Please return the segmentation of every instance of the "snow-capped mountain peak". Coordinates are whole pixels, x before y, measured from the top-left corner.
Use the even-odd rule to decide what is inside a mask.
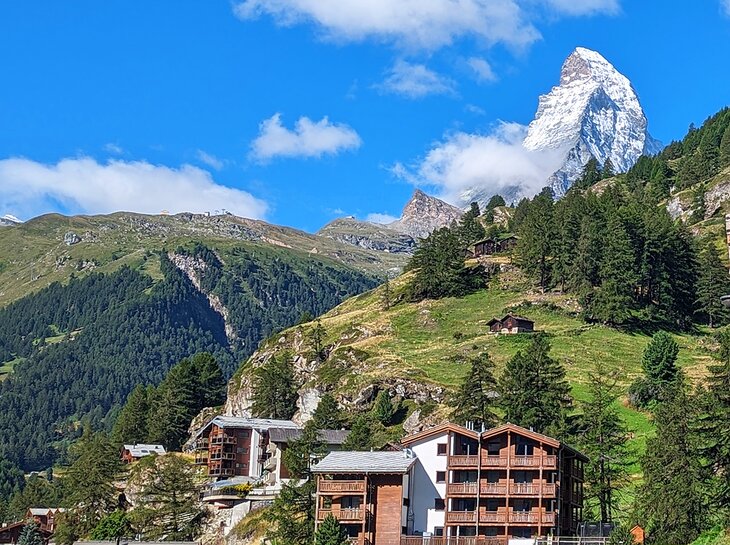
[[[579,46],[565,61],[561,69],[560,83],[547,94],[540,97],[536,116],[529,126],[524,145],[529,151],[562,150],[566,158],[562,167],[550,177],[549,182],[558,196],[562,195],[581,174],[584,166],[592,156],[602,164],[609,158],[616,171],[623,172],[629,169],[642,154],[658,152],[662,146],[647,133],[647,121],[636,93],[630,81],[597,52]]]
[[[10,226],[19,224],[24,222],[11,214],[7,214],[0,217],[0,226]]]

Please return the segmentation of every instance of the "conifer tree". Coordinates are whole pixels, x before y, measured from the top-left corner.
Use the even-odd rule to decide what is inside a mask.
[[[344,423],[335,397],[330,393],[325,393],[320,399],[312,418],[315,426],[319,429],[323,429],[336,430],[341,429]]]
[[[589,398],[580,404],[583,413],[579,422],[580,431],[578,440],[582,451],[590,459],[585,469],[585,498],[590,508],[597,507],[601,522],[611,522],[618,502],[618,493],[627,484],[629,473],[629,453],[627,445],[628,433],[616,407],[620,393],[615,376],[608,374],[599,362],[590,374],[588,388]]]
[[[569,385],[565,377],[565,370],[559,362],[549,356],[550,344],[545,334],[535,334],[526,352],[519,351],[507,364],[499,380],[500,402],[505,413],[504,420],[535,430],[540,433],[561,437],[565,433],[567,412],[572,403]]]
[[[730,165],[730,125],[729,123],[723,134],[719,147],[719,160],[721,167],[725,167]]]
[[[130,519],[125,511],[118,509],[103,518],[99,523],[92,531],[90,537],[92,540],[101,541],[109,540],[114,541],[119,538],[131,535],[133,531]]]
[[[387,276],[383,284],[380,298],[381,304],[382,309],[387,311],[391,308],[392,302],[392,293],[391,288],[390,281]]]
[[[368,451],[372,446],[372,430],[369,415],[359,415],[354,420],[349,433],[345,441],[342,446],[342,449],[348,451]]]
[[[272,356],[266,364],[257,368],[253,372],[253,380],[254,390],[252,410],[257,417],[267,418],[290,419],[296,411],[296,402],[298,398],[298,388],[294,375],[294,367],[291,355],[287,353]]]
[[[457,228],[458,234],[462,247],[466,248],[485,237],[485,231],[483,226],[479,219],[481,212],[478,203],[472,202],[469,210],[462,216]]]
[[[193,389],[187,387],[182,381],[165,379],[156,390],[152,401],[147,424],[149,442],[162,444],[169,450],[178,450],[187,439],[190,422],[195,413],[191,410],[194,403]]]
[[[542,192],[534,198],[530,204],[526,215],[520,227],[519,234],[519,240],[516,251],[518,257],[517,262],[528,275],[538,282],[543,291],[549,287],[551,276],[551,259],[555,237],[555,228],[553,220],[554,207],[552,193],[548,190]]]
[[[150,539],[164,539],[178,541],[190,541],[197,537],[206,514],[199,502],[199,492],[197,484],[195,467],[187,460],[180,456],[169,454],[164,456],[156,457],[147,472],[142,476],[143,484],[139,499],[132,515],[135,525]]]
[[[38,523],[33,520],[29,520],[25,525],[22,530],[18,539],[17,545],[44,545],[44,540],[40,532]]]
[[[582,295],[591,290],[600,283],[600,264],[602,260],[603,241],[598,222],[589,216],[584,216],[581,221],[579,238],[576,247],[576,253],[569,277],[569,287]]]
[[[497,382],[493,373],[494,365],[488,354],[484,352],[470,359],[470,373],[465,377],[455,397],[452,416],[453,420],[461,424],[468,422],[483,424],[486,429],[495,426],[498,420],[495,410],[497,404],[496,397],[498,389]]]
[[[573,185],[579,189],[588,189],[602,179],[598,161],[595,157],[591,156],[591,157],[584,167],[580,178]]]
[[[642,460],[644,481],[639,490],[639,501],[644,519],[647,523],[646,530],[656,545],[672,545],[692,542],[705,527],[706,517],[706,493],[704,489],[702,470],[697,447],[698,443],[691,424],[696,411],[691,398],[687,395],[684,383],[680,379],[662,393],[662,398],[656,408],[654,419],[656,434],[647,441],[646,452]]]
[[[642,368],[646,378],[652,387],[654,393],[654,397],[658,398],[661,390],[675,381],[678,374],[678,370],[676,366],[676,361],[679,349],[678,345],[671,335],[661,330],[653,336],[652,340],[646,348],[642,357]]]
[[[614,214],[609,220],[605,237],[606,242],[600,269],[601,285],[594,298],[590,308],[590,313],[594,319],[611,324],[620,324],[626,321],[630,316],[630,312],[633,305],[633,294],[636,278],[634,271],[635,259],[631,241],[618,215]]]
[[[119,500],[114,481],[120,476],[122,469],[118,450],[104,433],[92,433],[87,425],[82,438],[69,450],[73,461],[64,476],[64,485],[67,491],[68,503],[73,506],[73,513],[76,518],[78,535],[86,535],[95,527],[103,517],[115,510],[118,506]]]
[[[710,374],[708,378],[709,386],[706,399],[702,405],[703,410],[698,422],[698,429],[700,437],[700,449],[707,468],[712,476],[708,488],[714,492],[712,499],[715,505],[724,511],[724,516],[728,516],[730,508],[730,331],[726,330],[719,334],[720,346],[717,363],[709,366]]]
[[[330,513],[324,519],[319,525],[315,534],[315,545],[346,545],[348,542],[348,535],[345,529],[340,524],[338,520]]]
[[[615,176],[615,169],[613,164],[610,158],[607,158],[605,161],[601,170],[601,179],[607,179]]]
[[[315,324],[314,328],[309,333],[309,339],[314,349],[316,355],[320,362],[323,362],[326,358],[325,348],[324,343],[327,332],[319,319],[318,319]]]
[[[721,261],[719,252],[714,243],[709,242],[700,254],[699,271],[699,276],[697,280],[697,314],[705,318],[711,328],[727,323],[730,313],[720,300],[721,296],[730,294],[730,277],[725,266]]]
[[[151,408],[151,399],[154,395],[154,387],[150,386],[145,386],[140,384],[131,392],[115,423],[112,433],[112,438],[115,443],[120,444],[127,443],[132,444],[148,442],[149,433],[148,428],[148,418]]]
[[[192,373],[197,383],[196,404],[193,410],[196,414],[204,408],[218,406],[225,402],[227,384],[221,368],[214,356],[206,352],[195,354],[191,359]]]
[[[373,418],[385,426],[390,425],[394,415],[395,411],[390,394],[387,390],[381,390],[376,397],[372,410]]]

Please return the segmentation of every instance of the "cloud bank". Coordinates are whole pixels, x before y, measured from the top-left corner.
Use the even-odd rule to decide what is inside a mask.
[[[399,59],[388,73],[386,79],[375,87],[385,93],[395,94],[414,99],[421,98],[430,95],[456,95],[456,83],[452,80],[433,71],[421,64],[412,64]]]
[[[365,221],[372,223],[386,225],[398,220],[399,218],[386,213],[371,213],[366,216]]]
[[[528,196],[538,193],[544,186],[548,177],[560,167],[564,158],[564,150],[542,151],[538,152],[525,149],[523,142],[527,127],[519,124],[503,122],[489,135],[469,134],[461,132],[448,135],[442,141],[435,144],[425,157],[409,168],[399,163],[391,170],[395,175],[415,184],[435,187],[443,199],[460,206],[467,204],[475,197],[494,194]]]
[[[22,158],[0,159],[0,213],[12,213],[25,218],[60,209],[70,213],[104,214],[119,211],[130,211],[153,214],[166,210],[172,213],[185,212],[205,212],[223,208],[237,215],[252,218],[263,218],[267,210],[267,204],[247,192],[217,184],[207,171],[188,165],[172,168],[141,161],[130,162],[115,160],[102,164],[91,158],[64,159],[55,164],[48,165]]]
[[[464,37],[473,37],[489,46],[499,43],[516,48],[527,46],[539,39],[540,34],[533,22],[543,12],[565,16],[593,15],[599,13],[613,14],[619,11],[619,0],[344,0],[243,0],[234,4],[234,14],[244,21],[270,15],[279,25],[288,26],[304,23],[314,24],[325,38],[337,41],[352,42],[374,39],[413,49],[436,50]]]
[[[253,142],[251,146],[251,157],[259,161],[265,162],[277,157],[301,158],[318,157],[327,154],[336,154],[342,151],[360,148],[362,142],[357,132],[349,126],[330,122],[327,117],[315,122],[306,117],[302,117],[297,121],[293,130],[288,129],[282,125],[281,115],[278,113],[261,123],[259,135]]]
[[[730,0],[720,0],[721,8],[725,15],[729,16],[730,18]]]

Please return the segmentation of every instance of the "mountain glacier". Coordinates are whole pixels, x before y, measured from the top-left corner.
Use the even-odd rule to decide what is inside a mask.
[[[579,46],[567,59],[562,66],[560,83],[547,94],[540,97],[536,116],[529,126],[523,144],[526,149],[532,151],[543,151],[554,150],[564,153],[565,159],[562,167],[552,174],[547,181],[557,196],[562,196],[581,174],[586,163],[594,156],[602,166],[609,158],[616,172],[626,172],[642,154],[654,154],[662,149],[661,143],[651,137],[647,130],[647,120],[635,91],[629,80],[619,72],[599,53]]]

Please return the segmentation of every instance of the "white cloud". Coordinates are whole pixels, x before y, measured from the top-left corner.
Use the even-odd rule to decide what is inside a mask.
[[[384,92],[401,95],[413,99],[421,98],[430,95],[456,95],[456,83],[452,80],[433,71],[421,64],[412,64],[399,59],[389,72],[385,80],[375,87]]]
[[[383,225],[391,223],[399,219],[397,217],[384,213],[371,213],[366,216],[365,221],[378,224],[383,224]]]
[[[575,16],[587,16],[599,14],[603,14],[614,15],[620,12],[620,4],[619,0],[544,0],[544,4],[558,13],[562,15]]]
[[[117,155],[121,155],[125,153],[125,150],[119,145],[115,143],[108,143],[104,145],[104,150],[110,153]]]
[[[721,7],[725,14],[730,17],[730,0],[720,0]]]
[[[281,115],[278,113],[260,124],[260,133],[251,145],[251,156],[260,161],[266,161],[275,157],[319,157],[325,154],[335,154],[341,151],[359,148],[363,142],[355,130],[345,124],[331,123],[326,116],[320,121],[315,122],[306,117],[301,117],[296,123],[294,130],[288,129],[281,124]]]
[[[618,9],[619,0],[238,0],[234,5],[234,12],[242,21],[269,15],[280,25],[287,26],[303,23],[313,23],[326,39],[349,42],[374,39],[413,49],[436,50],[464,37],[476,37],[488,46],[499,43],[516,48],[527,46],[539,39],[541,35],[531,20],[539,16],[541,10],[569,16],[615,13]]]
[[[101,164],[91,158],[64,159],[55,164],[48,165],[22,158],[0,159],[0,212],[11,211],[26,218],[56,210],[64,210],[70,213],[109,213],[117,211],[130,211],[153,214],[166,210],[172,212],[204,212],[223,208],[237,215],[253,218],[263,218],[267,209],[267,204],[246,192],[215,183],[209,172],[190,165],[173,168],[140,161],[130,162],[115,160]]]
[[[482,108],[476,105],[472,104],[467,104],[464,108],[466,112],[471,113],[471,114],[481,116],[486,115],[486,111]]]
[[[196,156],[199,161],[208,166],[216,170],[221,170],[225,166],[225,162],[215,156],[204,151],[200,149],[196,151]]]
[[[413,183],[438,187],[443,199],[456,204],[463,204],[471,200],[463,194],[469,189],[492,194],[518,193],[527,196],[535,194],[541,190],[549,176],[560,167],[563,157],[563,150],[540,152],[527,150],[522,143],[527,127],[514,123],[501,123],[491,135],[468,134],[461,132],[450,135],[435,145],[419,163],[409,170],[398,164],[391,171],[395,174]]]
[[[473,71],[478,81],[483,82],[494,82],[497,78],[490,64],[484,59],[476,57],[472,57],[467,60],[468,65]]]

